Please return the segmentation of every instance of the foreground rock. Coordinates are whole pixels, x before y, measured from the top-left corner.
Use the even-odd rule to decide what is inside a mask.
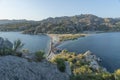
[[[25,59],[13,56],[3,56],[5,57],[0,57],[0,80],[69,80],[69,76],[65,73],[61,73],[57,68],[56,65],[54,65],[48,62],[49,61],[35,62],[29,62]]]
[[[13,45],[9,40],[5,39],[4,40],[1,36],[0,38],[0,49],[3,48],[8,48],[12,49]]]

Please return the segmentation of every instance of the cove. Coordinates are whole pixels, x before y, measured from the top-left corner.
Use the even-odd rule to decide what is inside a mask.
[[[49,41],[50,40],[48,36],[42,35],[34,35],[22,34],[19,32],[0,32],[0,37],[4,37],[2,38],[7,39],[9,40],[13,43],[15,40],[20,39],[24,45],[23,48],[23,49],[27,49],[31,52],[35,52],[41,50],[45,51],[46,52],[48,47]]]
[[[118,32],[114,32],[110,33],[107,33],[93,34],[89,36],[77,39],[78,40],[72,40],[63,42],[62,44],[58,46],[58,48],[63,49],[65,49],[69,51],[79,53],[77,54],[82,53],[83,53],[89,50],[94,53],[94,54],[102,59],[102,62],[101,63],[103,67],[107,68],[108,71],[112,72],[117,69],[120,68],[120,33]]]

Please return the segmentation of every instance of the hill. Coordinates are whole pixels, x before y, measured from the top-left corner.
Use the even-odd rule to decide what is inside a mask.
[[[80,33],[86,31],[120,31],[120,18],[103,18],[90,14],[80,14],[82,15],[69,16],[71,17],[65,16],[61,17],[49,18],[39,21],[26,21],[15,23],[15,22],[11,24],[7,24],[9,23],[3,25],[2,23],[0,26],[0,30],[5,31],[11,31],[13,30],[24,31],[24,33],[30,33],[34,34],[39,33]]]
[[[34,25],[34,28],[37,24],[37,21],[33,21],[23,20],[0,20],[0,31],[21,31],[26,30],[33,27]]]
[[[48,18],[43,20],[39,22],[39,25],[33,28],[29,28],[31,29],[25,31],[25,33],[33,32],[34,33],[80,33],[86,31],[120,31],[120,18],[102,18],[94,15],[88,14],[81,14],[83,15],[78,15],[69,17],[65,16],[64,17]]]

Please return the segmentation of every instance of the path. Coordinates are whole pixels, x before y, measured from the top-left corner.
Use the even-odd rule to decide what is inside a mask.
[[[50,46],[46,56],[47,56],[48,61],[49,60],[55,56],[55,50],[54,52],[55,46],[58,42],[58,37],[54,35],[50,34],[47,35],[50,37],[50,42],[49,46]]]

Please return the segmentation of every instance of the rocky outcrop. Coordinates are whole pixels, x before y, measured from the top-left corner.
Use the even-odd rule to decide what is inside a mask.
[[[99,64],[99,61],[100,63],[101,59],[95,55],[90,51],[88,51],[83,54],[85,58],[85,62],[86,61],[91,63],[89,65],[92,69],[97,70],[101,69],[101,71],[106,72],[107,72],[106,68],[101,67]]]
[[[92,54],[92,52],[90,51],[88,51],[83,54],[85,58],[85,60],[90,62],[94,60],[98,61],[96,60],[99,59],[95,56],[97,55]]]
[[[0,39],[0,49],[3,48],[13,48],[13,45],[9,40],[5,39],[5,41],[1,36]]]
[[[69,80],[69,76],[65,73],[61,73],[57,68],[56,65],[52,64],[51,63],[47,61],[37,62],[28,62],[27,59],[21,58],[14,56],[3,56],[5,57],[0,57],[0,80]]]
[[[65,64],[66,68],[65,72],[70,76],[72,75],[71,68],[69,62],[66,61]]]
[[[43,33],[54,33],[58,34],[62,33],[60,34],[67,33],[65,34],[70,33],[70,34],[73,33],[80,33],[86,31],[91,31],[89,32],[98,31],[120,31],[119,24],[120,26],[120,19],[118,18],[103,18],[90,14],[83,14],[79,15],[71,16],[66,16],[53,18],[49,18],[42,20],[38,22],[40,24],[36,25],[31,24],[33,25],[31,26],[24,31],[24,33],[32,34],[36,33],[34,34]]]
[[[93,70],[98,70],[100,68],[100,64],[99,66],[96,55],[93,55],[92,52],[88,51],[84,53],[85,61],[90,62],[90,64],[89,64],[91,68],[95,69]]]

